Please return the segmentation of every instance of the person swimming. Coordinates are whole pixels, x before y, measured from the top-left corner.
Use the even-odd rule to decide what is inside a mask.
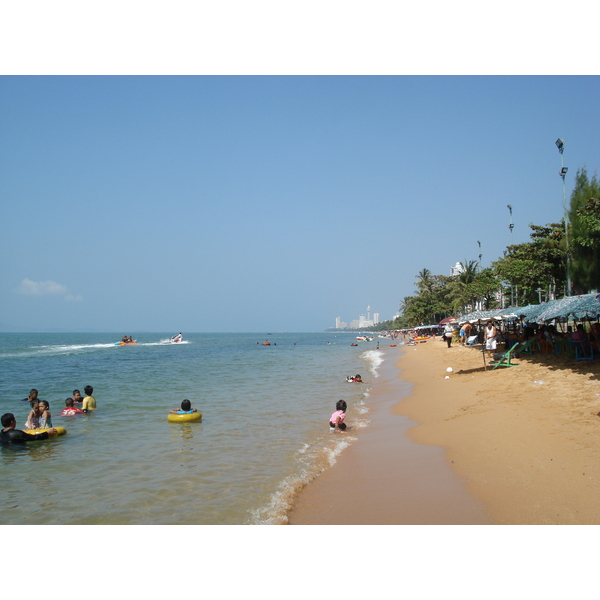
[[[181,408],[179,409],[174,409],[169,411],[170,414],[187,414],[197,412],[197,409],[193,408],[192,410],[191,405],[191,403],[189,399],[184,399],[181,403]]]

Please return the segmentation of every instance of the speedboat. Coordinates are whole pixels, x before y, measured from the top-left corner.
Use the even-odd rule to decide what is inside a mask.
[[[374,340],[374,337],[364,336],[358,336],[355,338],[359,341],[366,342],[370,342]]]
[[[172,342],[170,343],[177,343],[182,341],[183,339],[183,337],[181,333],[180,334],[173,336],[170,341]]]

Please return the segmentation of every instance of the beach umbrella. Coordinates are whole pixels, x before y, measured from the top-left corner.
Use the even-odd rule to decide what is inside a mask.
[[[557,301],[538,314],[537,321],[548,321],[557,318],[565,318],[572,317],[579,320],[592,319],[596,319],[600,314],[600,303],[599,294],[586,294],[584,295],[567,297]]]
[[[489,310],[487,311],[475,311],[461,316],[457,319],[461,323],[469,322],[470,323],[477,323],[481,321],[498,320],[502,320],[502,316],[500,315],[500,311],[496,310]]]
[[[515,309],[515,314],[523,318],[524,322],[533,323],[539,322],[539,315],[543,313],[549,309],[554,308],[561,300],[552,300],[545,303],[540,304],[536,305],[529,305],[525,307]]]
[[[454,317],[448,317],[446,318],[441,320],[438,324],[439,326],[443,326],[447,324],[448,323],[456,322],[458,318]]]

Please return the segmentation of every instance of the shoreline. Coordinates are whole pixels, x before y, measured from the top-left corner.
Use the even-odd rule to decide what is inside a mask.
[[[412,385],[398,377],[398,348],[382,348],[386,355],[375,384],[371,388],[368,400],[371,423],[359,433],[358,439],[339,456],[333,466],[321,472],[319,476],[301,490],[288,516],[291,525],[314,524],[323,525],[346,524],[366,525],[437,524],[485,524],[491,522],[482,504],[470,496],[463,481],[448,468],[443,449],[414,442],[407,435],[408,430],[416,425],[405,416],[394,412],[396,404],[411,393]]]
[[[518,367],[485,370],[480,350],[431,340],[416,346],[404,346],[399,357],[385,349],[387,366],[374,386],[369,402],[373,410],[372,422],[334,465],[303,489],[289,515],[290,524],[600,524],[596,501],[600,494],[600,387],[600,364],[544,354],[518,358]]]

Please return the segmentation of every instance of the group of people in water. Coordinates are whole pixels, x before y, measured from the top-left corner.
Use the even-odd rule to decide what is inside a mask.
[[[130,336],[124,335],[121,341],[126,344],[131,343],[135,342],[134,341],[132,337],[133,336]]]
[[[19,443],[47,438],[57,433],[52,424],[52,418],[49,402],[38,398],[38,389],[32,389],[27,397],[21,401],[29,403],[30,407],[23,430],[16,430],[16,420],[13,413],[6,413],[1,417],[2,429],[0,433],[0,442],[6,444]],[[57,416],[68,417],[88,413],[97,409],[96,400],[93,396],[93,386],[87,385],[84,389],[85,397],[81,397],[81,392],[77,389],[73,391],[73,397],[65,399],[65,407]],[[42,429],[47,431],[32,433],[28,432]],[[75,406],[76,404],[82,407]]]

